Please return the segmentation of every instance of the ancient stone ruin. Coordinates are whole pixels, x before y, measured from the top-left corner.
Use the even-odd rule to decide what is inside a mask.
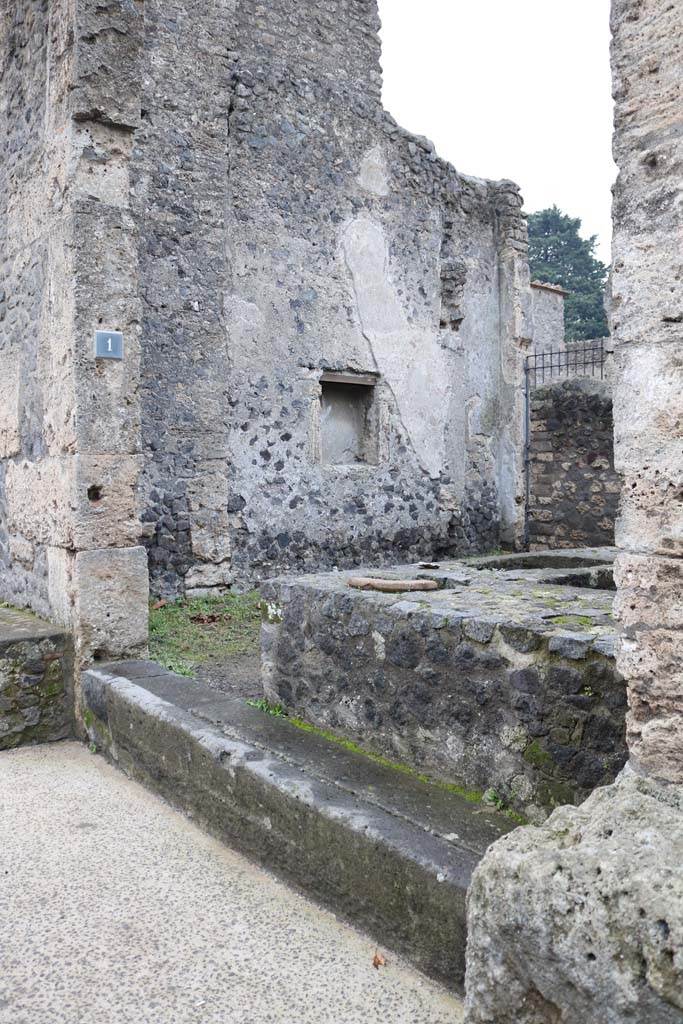
[[[76,735],[215,832],[407,955],[421,969],[466,993],[467,1024],[672,1024],[683,1019],[683,696],[681,691],[683,290],[681,286],[681,4],[670,0],[612,0],[616,158],[611,339],[578,347],[563,340],[561,289],[530,280],[522,200],[515,184],[468,177],[438,158],[431,143],[402,130],[382,108],[376,0],[133,0],[4,0],[0,23],[0,749]],[[261,708],[147,661],[149,597],[169,599],[261,584],[264,611]]]

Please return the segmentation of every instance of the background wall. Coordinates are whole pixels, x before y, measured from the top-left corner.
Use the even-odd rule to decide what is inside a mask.
[[[173,592],[252,579],[279,571],[489,548],[514,537],[521,527],[521,355],[530,334],[526,236],[516,187],[465,178],[435,156],[432,145],[401,130],[381,108],[376,4],[336,0],[300,5],[214,1],[193,13],[148,0],[146,20],[147,78],[144,122],[134,157],[135,193],[147,218],[140,245],[144,305],[143,430],[148,456],[142,506],[154,589]],[[325,370],[376,374],[377,465],[322,466],[319,459],[320,376]],[[165,84],[172,72],[176,80],[171,103]]]
[[[529,523],[530,548],[613,545],[620,484],[614,468],[613,443],[612,386],[606,381],[585,378],[572,380],[557,380],[532,391],[530,427],[531,493]]]
[[[565,292],[560,288],[534,281],[531,286],[533,332],[534,349],[536,353],[564,350],[565,346],[565,333],[564,312]]]

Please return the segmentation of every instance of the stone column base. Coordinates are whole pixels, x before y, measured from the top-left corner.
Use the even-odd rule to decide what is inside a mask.
[[[475,872],[468,898],[468,927],[466,1024],[680,1024],[683,1020],[683,786],[662,785],[640,777],[627,767],[613,785],[595,791],[580,807],[559,807],[541,827],[520,828],[493,844]]]

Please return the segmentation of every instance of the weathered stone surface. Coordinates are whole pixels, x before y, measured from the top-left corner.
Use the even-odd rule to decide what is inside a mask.
[[[533,351],[537,353],[563,351],[565,347],[564,301],[567,293],[560,287],[543,282],[531,281],[531,292],[533,328]]]
[[[612,0],[612,59],[615,108],[614,152],[619,168],[613,206],[612,323],[616,365],[614,386],[615,466],[624,476],[623,522],[615,533],[626,550],[616,558],[617,608],[623,630],[617,659],[629,691],[629,749],[631,765],[614,785],[598,790],[579,809],[558,809],[541,829],[521,830],[491,847],[469,891],[468,1024],[557,1024],[576,1020],[592,1024],[673,1024],[683,1019],[683,711],[680,661],[681,425],[683,292],[680,269],[682,132],[681,59],[683,8],[667,0]]]
[[[626,769],[614,785],[596,791],[580,808],[558,808],[541,828],[522,828],[492,845],[475,874],[469,895],[467,993],[468,1024],[532,1024],[583,1021],[587,1024],[678,1024],[683,1018],[683,887],[680,880],[683,857],[683,801],[680,787],[668,787],[644,780]]]
[[[78,553],[91,549],[128,549],[138,544],[141,534],[136,499],[140,444],[139,380],[140,284],[137,268],[137,232],[130,210],[131,129],[139,122],[143,15],[140,4],[101,5],[87,0],[57,0],[49,5],[23,1],[4,5],[0,26],[0,133],[3,149],[0,171],[0,333],[2,394],[11,389],[0,420],[0,595],[70,625],[80,627]],[[124,331],[124,359],[118,362],[95,360],[92,335],[99,326]],[[102,603],[89,608],[89,629],[98,608],[104,617],[98,631],[109,636],[113,622]],[[147,567],[138,559],[142,579],[131,588],[138,594],[146,587]],[[76,643],[79,653],[90,649],[83,636]]]
[[[271,2],[266,13],[255,0],[146,1],[144,119],[136,138],[131,178],[140,227],[139,254],[143,301],[143,431],[147,462],[142,489],[153,589],[166,592],[267,576],[286,569],[298,570],[432,555],[434,551],[483,550],[521,531],[521,353],[531,335],[525,228],[516,186],[465,178],[437,157],[431,144],[400,129],[380,107],[376,4],[329,0],[316,7],[314,35],[305,5]],[[378,377],[372,418],[371,460],[330,467],[319,457],[320,379],[324,371],[371,373]],[[225,63],[224,24],[235,26]]]
[[[122,767],[231,843],[342,914],[353,918],[384,943],[402,951],[420,968],[460,988],[463,974],[465,893],[473,870],[488,844],[513,826],[493,809],[472,805],[456,794],[439,789],[295,727],[285,719],[265,715],[235,699],[223,697],[197,681],[174,675],[153,662],[123,662],[104,665],[83,674],[83,716],[90,740]]]
[[[138,97],[141,89],[141,71],[140,54],[144,33],[144,5],[134,0],[104,6],[96,0],[79,0],[75,7],[74,32],[77,69],[76,86],[70,97],[72,115],[79,120],[101,122],[132,127],[139,125],[141,114]]]
[[[531,390],[530,431],[530,494],[528,530],[531,547],[573,547],[612,544],[620,487],[613,460],[612,388],[610,382],[589,378],[554,381]]]
[[[28,613],[0,607],[0,751],[29,743],[40,743],[64,739],[73,732],[73,650],[71,638],[58,627],[52,626]]]
[[[114,545],[135,543],[139,536],[139,525],[136,518],[136,498],[135,491],[140,465],[140,457],[104,454],[47,458],[34,462],[26,460],[12,462],[8,466],[6,480],[7,521],[10,531],[44,545],[74,549],[101,548],[111,541]]]
[[[72,580],[78,655],[85,661],[93,657],[113,657],[146,652],[148,640],[148,604],[149,594],[146,569],[146,553],[143,547],[128,548],[109,548],[81,551],[76,554],[73,567]]]
[[[590,587],[592,568],[582,569],[584,588],[558,584],[581,581],[579,568],[568,576],[562,569],[518,568],[522,557],[482,560],[500,567],[479,569],[465,562],[445,563],[433,571],[410,566],[385,571],[380,575],[408,579],[426,577],[441,583],[441,589],[402,596],[349,589],[347,573],[272,580],[263,586],[265,623],[261,642],[264,694],[307,720],[342,733],[396,759],[481,791],[492,789],[507,803],[537,821],[558,803],[579,801],[598,785],[612,780],[625,761],[625,688],[615,669],[612,646],[611,593]],[[581,552],[568,552],[564,562],[581,561]]]

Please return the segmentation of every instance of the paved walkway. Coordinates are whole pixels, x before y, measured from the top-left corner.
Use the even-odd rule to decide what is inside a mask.
[[[210,837],[177,812],[74,742],[0,753],[0,1024],[315,1024],[456,1024],[463,1019],[459,1002],[386,951],[387,965],[377,970],[372,967],[375,944]]]

